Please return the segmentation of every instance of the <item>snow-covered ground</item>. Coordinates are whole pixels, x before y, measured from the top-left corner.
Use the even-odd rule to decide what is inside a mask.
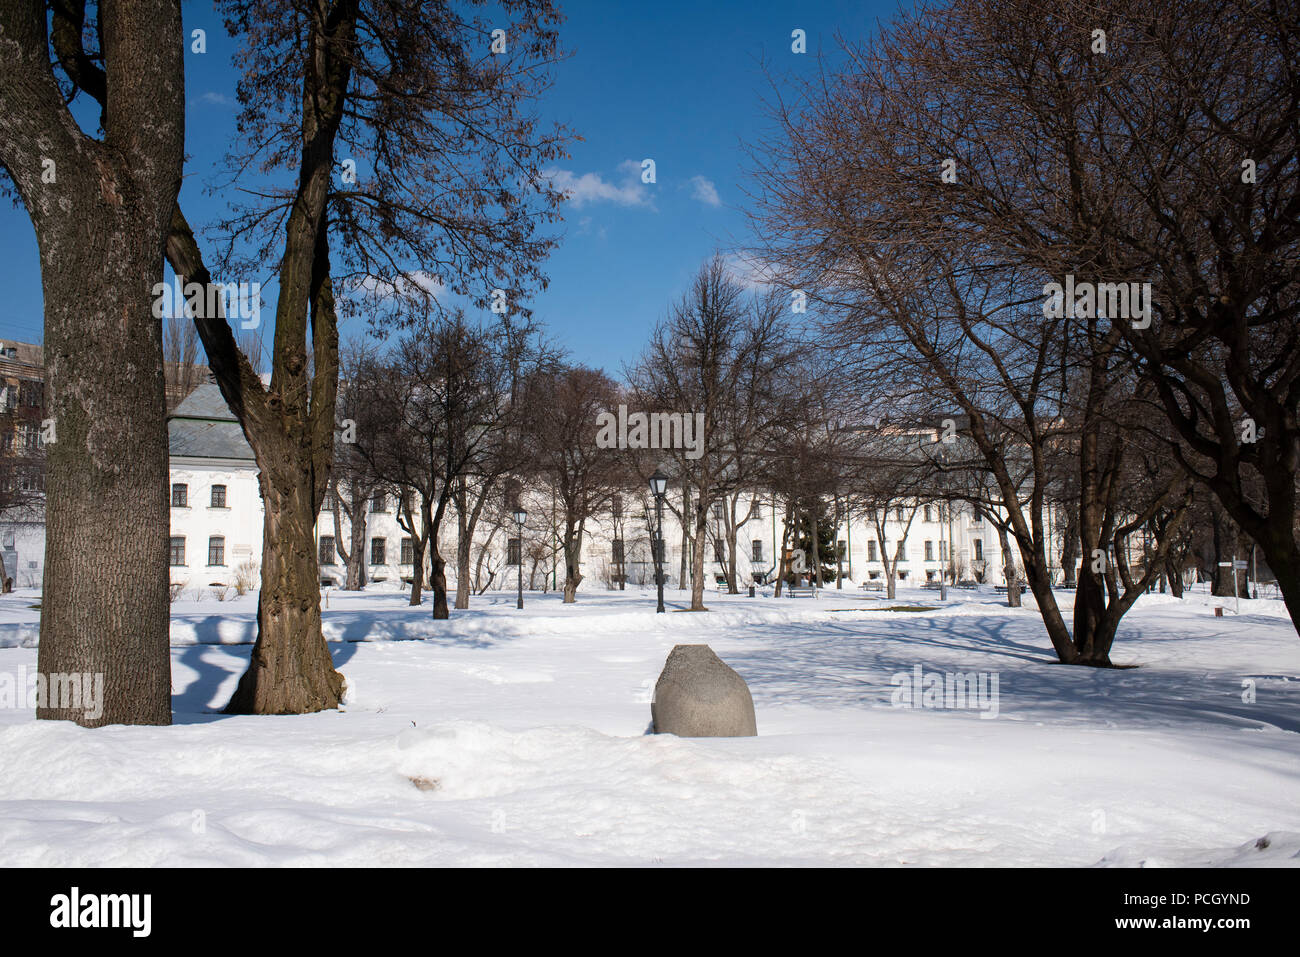
[[[255,597],[173,605],[174,727],[84,730],[69,723],[35,721],[31,709],[0,710],[0,863],[12,865],[799,864],[906,865],[1300,865],[1300,642],[1277,600],[1242,601],[1242,614],[1216,618],[1204,597],[1146,596],[1126,619],[1113,658],[1138,668],[1106,671],[1057,665],[1035,610],[1011,610],[991,591],[956,593],[945,605],[930,591],[903,592],[895,605],[845,589],[814,600],[709,596],[709,614],[684,613],[682,593],[669,591],[670,613],[656,616],[651,591],[587,592],[567,608],[554,596],[529,593],[522,613],[509,592],[473,599],[474,608],[437,623],[395,591],[329,594],[325,628],[350,693],[344,710],[300,717],[226,717],[217,713],[247,663],[254,628]],[[687,739],[647,735],[650,693],[667,654],[675,643],[707,643],[750,683],[760,736],[746,739]],[[911,679],[921,674],[981,673],[997,682],[996,709],[895,707],[901,676]],[[23,590],[0,600],[0,674],[36,669],[37,594]]]

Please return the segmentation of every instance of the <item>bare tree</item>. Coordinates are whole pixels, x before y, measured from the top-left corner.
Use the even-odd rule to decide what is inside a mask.
[[[986,94],[1000,88],[987,63],[975,63],[976,52],[1011,48],[1014,35],[965,34],[966,23],[907,17],[874,48],[846,48],[849,63],[837,75],[806,85],[796,107],[785,101],[775,113],[785,132],[759,155],[757,226],[764,238],[762,254],[786,285],[803,292],[825,312],[826,347],[838,349],[851,370],[928,388],[939,400],[930,421],[946,435],[952,428],[939,419],[943,404],[959,414],[1017,547],[1053,648],[1062,662],[1106,665],[1120,618],[1149,582],[1132,574],[1114,537],[1129,534],[1186,492],[1176,476],[1141,502],[1117,500],[1127,452],[1114,427],[1137,403],[1115,324],[1104,314],[1047,309],[1041,263],[961,219],[967,195],[949,179],[950,158],[961,156],[965,178],[998,201],[1054,204],[1055,194],[1023,188],[1027,168],[1047,184],[1060,181],[1059,161],[1031,137],[1005,138]],[[1103,556],[1081,576],[1072,635],[1053,595],[1045,507],[1049,487],[1048,452],[1063,449],[1073,455],[1079,474],[1079,532],[1086,557]],[[974,138],[982,145],[973,156],[966,147]]]
[[[168,414],[200,385],[207,369],[198,362],[199,343],[197,331],[188,315],[172,315],[163,319],[162,332],[166,406]]]
[[[704,566],[711,507],[724,495],[753,485],[752,457],[778,414],[774,407],[778,388],[778,371],[790,355],[784,319],[787,300],[775,294],[749,295],[717,254],[700,268],[690,287],[655,331],[645,352],[629,375],[635,399],[651,414],[666,417],[652,420],[650,437],[659,457],[670,461],[682,484],[684,530],[693,542],[691,610],[704,610]],[[674,441],[671,430],[674,423],[683,427]],[[734,534],[728,543],[734,557]]]
[[[357,428],[357,449],[379,482],[404,491],[398,513],[398,524],[411,535],[416,554],[411,604],[420,604],[424,556],[428,554],[434,599],[433,617],[449,618],[445,559],[441,552],[440,534],[449,509],[460,495],[466,523],[461,577],[468,588],[469,521],[478,521],[469,508],[468,483],[489,474],[493,483],[506,470],[501,454],[502,435],[508,426],[510,358],[493,328],[471,324],[461,311],[449,317],[432,316],[400,339],[392,356],[373,365],[363,390],[366,411]]]
[[[617,410],[622,394],[616,383],[601,371],[580,366],[569,366],[532,375],[524,384],[524,436],[530,467],[554,488],[562,514],[561,545],[565,570],[563,602],[573,603],[583,576],[581,571],[582,551],[588,523],[611,505],[614,496],[627,480],[628,461],[617,449],[598,447],[599,417]]]
[[[196,325],[221,392],[241,424],[257,459],[265,511],[259,633],[250,664],[226,710],[241,713],[302,713],[336,706],[343,686],[321,634],[318,567],[313,532],[332,466],[338,372],[337,313],[367,309],[378,324],[404,320],[418,325],[428,312],[442,309],[435,293],[442,285],[486,307],[491,300],[517,312],[529,291],[544,283],[539,265],[555,242],[536,229],[555,218],[560,196],[540,174],[545,164],[562,153],[563,130],[543,131],[527,106],[544,87],[556,50],[557,12],[551,3],[504,0],[491,11],[466,11],[440,0],[394,4],[378,0],[225,0],[227,25],[246,38],[239,89],[241,139],[229,166],[234,174],[252,167],[289,180],[239,192],[245,201],[215,230],[224,242],[214,270],[221,280],[273,272],[278,283],[270,383],[264,384],[221,315],[196,316]],[[168,240],[168,259],[177,274],[206,287],[214,278],[179,207]],[[436,517],[428,514],[436,615],[446,617],[445,583],[436,532],[442,501]],[[509,52],[496,55],[487,39],[495,27],[509,28]]]

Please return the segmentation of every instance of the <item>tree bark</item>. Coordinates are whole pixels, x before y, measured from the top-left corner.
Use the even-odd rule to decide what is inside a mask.
[[[37,719],[72,720],[85,726],[171,723],[167,537],[170,520],[161,323],[152,313],[153,287],[162,280],[163,240],[182,176],[184,123],[183,46],[179,4],[172,0],[124,0],[98,8],[105,69],[85,57],[81,44],[85,7],[70,2],[53,11],[53,44],[68,77],[100,103],[104,141],[87,138],[70,114],[51,70],[46,4],[27,0],[0,2],[0,157],[30,216],[38,242],[44,303],[44,348],[48,414],[56,433],[47,453],[45,565],[37,667],[40,674],[103,676],[101,713],[91,718],[84,703],[46,698],[37,708]]]
[[[343,678],[335,669],[321,630],[319,567],[314,549],[315,501],[309,477],[296,467],[295,457],[287,451],[278,457],[267,455],[260,461],[260,484],[265,503],[262,585],[259,597],[259,632],[250,663],[225,711],[234,714],[302,714],[336,707],[343,691]],[[309,594],[316,600],[302,600]]]
[[[692,558],[691,611],[707,611],[703,599],[705,583],[704,578],[705,548],[707,541],[707,505],[701,493],[698,489],[693,509],[694,521],[694,535],[695,548]]]
[[[1067,513],[1067,522],[1063,538],[1061,559],[1063,575],[1063,583],[1068,587],[1076,587],[1080,546],[1077,506],[1072,503],[1065,506]]]
[[[583,523],[566,523],[563,541],[563,549],[566,574],[563,591],[563,603],[574,603],[576,599],[576,592],[583,578],[580,568],[580,560],[584,531]]]
[[[1008,601],[1008,606],[1017,608],[1022,606],[1019,580],[1013,556],[1006,526],[1002,524],[996,525],[1007,587]]]
[[[1222,597],[1235,597],[1238,590],[1234,582],[1235,569],[1221,564],[1232,562],[1236,556],[1238,537],[1238,529],[1225,509],[1215,502],[1212,507],[1215,562],[1212,595]]]

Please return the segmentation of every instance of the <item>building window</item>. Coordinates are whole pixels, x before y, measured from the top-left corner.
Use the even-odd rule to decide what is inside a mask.
[[[933,561],[934,557],[933,541],[927,539],[924,543],[924,551],[925,561]]]
[[[414,555],[413,548],[413,539],[408,536],[401,539],[400,565],[412,565]]]
[[[386,556],[386,539],[382,538],[371,538],[371,564],[376,565],[381,565],[385,564]]]
[[[226,508],[226,498],[227,486],[223,485],[213,485],[211,491],[211,508]]]
[[[335,565],[335,540],[333,536],[321,536],[319,542],[319,565]]]
[[[172,486],[172,495],[171,506],[175,508],[183,508],[187,507],[187,496],[188,486],[183,483],[174,483]]]
[[[868,541],[868,561],[874,562],[877,561],[877,543],[874,539]]]
[[[621,519],[623,516],[623,502],[621,494],[616,493],[612,496],[611,505],[611,514],[614,519]]]
[[[222,566],[225,564],[224,559],[224,537],[220,536],[213,536],[209,538],[208,555],[208,566]]]
[[[43,403],[43,382],[38,380],[21,380],[19,388],[19,404],[28,407],[41,407]]]
[[[847,552],[847,545],[845,540],[839,540],[837,543],[837,560],[842,561],[846,558]]]
[[[982,539],[973,539],[974,559],[977,561],[983,561]]]
[[[507,565],[517,566],[521,564],[521,540],[518,538],[510,538],[507,543]]]
[[[724,522],[725,518],[725,510],[724,503],[720,502],[716,502],[712,504],[712,509],[714,520],[720,523]]]
[[[752,543],[751,560],[756,563],[764,561],[763,556],[763,541],[760,539],[754,539]]]
[[[714,547],[714,562],[718,564],[726,564],[727,559],[726,558],[725,551],[721,542],[716,541],[713,543]]]
[[[172,536],[170,539],[170,566],[183,566],[186,564],[185,559],[185,538],[182,536]]]
[[[383,513],[387,511],[387,496],[385,492],[381,491],[376,491],[371,498],[371,513]]]
[[[943,561],[947,560],[948,556],[947,551],[947,542],[941,539],[939,542],[939,552],[940,560]]]
[[[622,565],[625,560],[625,555],[624,540],[615,538],[612,542],[612,562],[616,565]]]
[[[324,494],[321,506],[321,512],[333,512],[335,505],[335,497],[332,489],[328,488]]]
[[[904,507],[898,506],[895,510],[895,517],[897,522],[902,523],[904,522]]]
[[[905,560],[905,541],[901,540],[897,543],[895,557],[898,560]]]
[[[924,521],[928,523],[933,522],[933,509],[931,505],[926,505],[924,508]]]

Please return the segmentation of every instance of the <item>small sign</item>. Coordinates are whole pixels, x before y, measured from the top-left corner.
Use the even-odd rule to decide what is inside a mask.
[[[1244,560],[1238,560],[1233,563],[1235,568],[1245,570],[1248,566],[1248,562]]]

